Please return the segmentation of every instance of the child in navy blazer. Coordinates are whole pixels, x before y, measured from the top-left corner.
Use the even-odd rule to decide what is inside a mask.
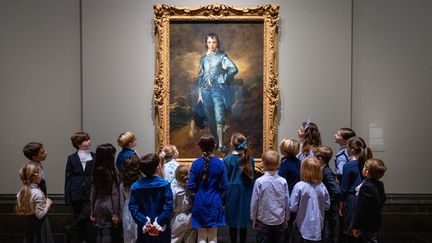
[[[361,173],[367,178],[362,183],[359,190],[354,222],[353,231],[353,236],[357,237],[361,236],[361,242],[378,243],[378,234],[381,224],[381,214],[382,208],[386,199],[384,185],[379,179],[384,175],[386,168],[383,161],[378,159],[370,159],[365,162]]]
[[[65,242],[70,242],[72,239],[89,242],[94,242],[95,238],[95,230],[92,230],[90,218],[90,203],[91,181],[93,162],[95,155],[90,150],[91,142],[89,134],[85,132],[77,132],[71,136],[71,140],[73,147],[78,151],[68,156],[65,171],[65,188],[64,186],[65,203],[71,206],[74,220],[70,225],[66,227],[65,238]]]

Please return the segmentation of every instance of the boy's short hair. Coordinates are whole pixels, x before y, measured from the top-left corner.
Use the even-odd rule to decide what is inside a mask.
[[[288,138],[284,138],[281,142],[279,147],[280,151],[281,154],[288,157],[296,156],[299,153],[300,149],[300,142],[299,142],[296,140]]]
[[[350,128],[342,128],[340,129],[339,129],[342,139],[344,139],[346,141],[352,137],[356,136],[356,133]]]
[[[23,152],[26,158],[30,160],[33,160],[34,157],[38,155],[40,151],[44,146],[42,143],[38,142],[30,142],[26,144],[23,149]]]
[[[303,160],[301,165],[300,174],[301,180],[306,182],[313,183],[318,183],[322,181],[323,177],[321,169],[321,166],[317,158],[313,157],[309,157],[304,160]]]
[[[154,153],[151,153],[144,156],[140,159],[140,169],[143,174],[148,177],[153,175],[156,173],[156,169],[160,164],[160,160],[158,155]]]
[[[272,150],[270,150],[268,151],[263,153],[262,156],[262,160],[265,172],[266,171],[276,171],[279,167],[280,163],[279,159],[279,155],[276,151]]]
[[[385,173],[387,168],[386,167],[383,161],[379,159],[375,159],[373,158],[367,160],[364,165],[367,168],[370,178],[378,180],[382,178]]]
[[[314,154],[316,158],[320,158],[325,162],[323,163],[328,164],[332,158],[333,154],[333,152],[331,148],[326,146],[320,146],[315,149]]]
[[[136,139],[135,135],[132,132],[128,131],[127,131],[120,134],[117,140],[118,145],[123,148],[125,148],[131,143],[136,140]]]
[[[84,132],[75,132],[71,137],[71,142],[74,148],[79,149],[79,145],[80,145],[85,141],[90,140],[90,135],[88,133]]]

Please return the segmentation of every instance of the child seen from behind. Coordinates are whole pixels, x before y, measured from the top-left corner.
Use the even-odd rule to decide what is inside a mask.
[[[289,203],[289,190],[286,180],[277,174],[279,165],[279,156],[276,151],[270,150],[262,154],[262,161],[264,169],[264,175],[258,178],[255,182],[252,195],[250,210],[250,216],[253,221],[253,229],[256,230],[256,242],[260,243],[269,242],[284,242],[284,238],[285,230],[288,226],[288,221],[290,216]]]
[[[319,163],[318,159],[311,157],[312,158],[307,158],[302,162],[301,169],[301,181],[296,184],[293,189],[290,200],[290,210],[296,213],[296,219],[293,225],[293,228],[290,243],[317,242],[321,242],[322,237],[321,233],[324,226],[324,211],[330,207],[330,199],[329,194],[322,181],[321,165]]]
[[[196,231],[192,228],[192,224],[191,213],[193,205],[193,196],[191,192],[187,188],[187,183],[189,175],[189,168],[185,165],[179,165],[176,169],[175,173],[176,185],[171,184],[171,187],[173,195],[173,213],[171,219],[171,243],[180,243],[184,241],[186,243],[194,243],[196,240]]]

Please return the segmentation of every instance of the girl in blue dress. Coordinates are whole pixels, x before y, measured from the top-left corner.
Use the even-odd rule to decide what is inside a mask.
[[[222,194],[227,189],[227,176],[223,162],[212,154],[215,147],[215,142],[213,137],[209,135],[205,135],[200,138],[199,145],[203,153],[202,157],[195,160],[192,164],[188,181],[188,189],[195,193],[195,198],[194,205],[192,209],[192,226],[194,229],[198,229],[198,243],[209,242],[217,242],[217,227],[224,226],[225,224],[225,214],[223,209]]]
[[[232,243],[237,243],[237,232],[239,229],[240,235],[240,243],[246,243],[247,227],[251,224],[250,215],[250,205],[254,181],[253,182],[254,174],[254,161],[250,154],[247,145],[247,140],[245,136],[239,133],[234,133],[231,138],[231,145],[234,150],[231,155],[227,156],[223,160],[227,172],[228,182],[228,188],[225,195],[226,200],[226,204],[225,208],[226,212],[226,219],[230,232],[230,239]]]

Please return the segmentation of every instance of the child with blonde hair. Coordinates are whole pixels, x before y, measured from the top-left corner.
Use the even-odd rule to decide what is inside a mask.
[[[162,168],[162,174],[163,178],[167,180],[171,183],[175,178],[175,173],[176,169],[179,165],[179,164],[176,160],[179,155],[179,153],[175,145],[168,145],[163,148],[162,152],[160,152],[159,156],[161,160]]]
[[[262,154],[262,161],[264,169],[264,175],[258,178],[255,182],[252,195],[250,210],[250,216],[253,221],[253,229],[257,231],[256,236],[256,242],[262,243],[265,242],[284,242],[284,238],[285,230],[288,226],[288,221],[290,216],[289,203],[289,190],[286,180],[277,174],[277,172],[280,162],[278,152],[271,150]]]
[[[282,155],[281,162],[278,172],[278,174],[286,180],[288,184],[288,189],[291,194],[295,184],[300,181],[300,168],[301,162],[296,156],[300,150],[300,143],[293,139],[288,138],[284,138],[281,142],[279,148]],[[285,237],[288,241],[291,235],[292,225],[295,219],[295,212],[290,212],[290,218],[288,226],[289,226],[285,233]]]
[[[123,164],[126,158],[132,157],[134,156],[138,157],[138,153],[133,149],[137,144],[137,139],[135,135],[131,132],[127,131],[120,134],[117,140],[118,145],[123,149],[119,152],[119,153],[116,160],[116,166],[120,174],[123,168]]]
[[[173,195],[173,213],[171,219],[171,243],[183,242],[188,243],[194,243],[196,240],[196,231],[192,227],[192,218],[191,220],[192,213],[191,213],[193,205],[193,195],[191,191],[187,190],[187,183],[189,175],[189,170],[188,166],[184,165],[179,165],[175,171],[175,179],[177,183],[176,185],[171,184],[171,187]]]
[[[317,242],[321,242],[321,233],[324,226],[324,211],[329,209],[330,205],[330,199],[328,191],[322,182],[321,183],[323,176],[321,170],[321,166],[317,158],[310,157],[305,159],[302,163],[301,168],[301,181],[294,186],[290,202],[290,209],[292,212],[296,212],[296,219],[293,225],[293,228],[290,243],[299,243],[312,241]]]
[[[378,243],[378,234],[381,224],[381,214],[382,208],[386,199],[384,185],[380,180],[385,173],[386,169],[387,169],[382,160],[378,159],[369,159],[364,164],[362,171],[363,176],[366,177],[359,190],[357,203],[356,207],[354,224],[353,229],[353,236],[357,237],[361,236],[363,242]]]
[[[49,222],[46,215],[52,203],[51,199],[47,198],[38,185],[42,179],[41,169],[39,165],[30,162],[23,165],[20,170],[20,178],[23,184],[23,185],[17,195],[17,201],[16,210],[18,215],[22,215],[26,217],[26,229],[24,242],[31,242],[50,243],[54,242]]]

